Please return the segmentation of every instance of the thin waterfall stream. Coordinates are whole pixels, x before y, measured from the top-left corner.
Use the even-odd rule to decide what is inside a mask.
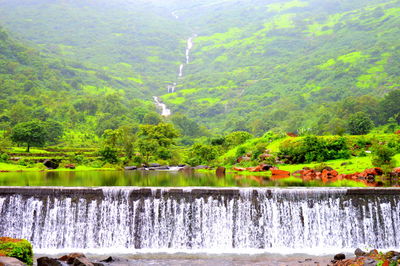
[[[194,45],[193,40],[198,35],[194,34],[192,36],[188,38],[186,42],[185,59],[186,59],[185,63],[180,64],[177,77],[178,77],[178,80],[184,77],[184,73],[183,71],[186,64],[187,66],[190,62],[190,52]],[[171,110],[167,108],[167,106],[163,103],[161,101],[160,97],[156,96],[153,96],[154,101],[157,107],[161,108],[161,115],[164,116],[170,116],[171,114]],[[178,83],[177,81],[167,86],[167,93],[174,93],[176,89]],[[174,18],[178,20],[179,16],[175,13],[178,11],[174,11],[170,13]]]

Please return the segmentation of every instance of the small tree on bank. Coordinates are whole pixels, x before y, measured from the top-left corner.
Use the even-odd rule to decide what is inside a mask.
[[[28,145],[26,151],[30,153],[30,146],[42,146],[45,144],[47,135],[45,126],[44,126],[43,122],[36,120],[37,121],[32,121],[20,123],[15,126],[12,130],[11,136],[11,140],[17,143],[24,144]]]

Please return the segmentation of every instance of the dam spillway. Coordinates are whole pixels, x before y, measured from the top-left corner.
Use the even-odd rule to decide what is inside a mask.
[[[121,187],[77,188],[49,187],[0,187],[0,236],[5,236],[28,239],[36,249],[86,249],[169,250],[242,250],[246,249],[267,250],[290,249],[294,250],[309,249],[350,249],[358,247],[366,247],[383,249],[400,248],[400,189],[392,188],[234,188],[155,188]]]

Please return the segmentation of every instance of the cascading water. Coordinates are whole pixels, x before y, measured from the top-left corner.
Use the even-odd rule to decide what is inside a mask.
[[[190,52],[193,47],[193,39],[198,35],[194,34],[193,35],[193,36],[189,38],[186,42],[187,44],[185,52],[186,61],[186,65],[190,63]],[[171,111],[167,108],[165,104],[161,103],[160,102],[159,97],[155,96],[153,96],[156,105],[162,109],[162,114],[163,116],[167,116],[171,115]],[[174,93],[178,82],[174,82],[172,85],[168,85],[167,88],[167,93]],[[183,71],[185,64],[183,63],[179,65],[178,78],[182,78],[183,76]],[[175,11],[171,12],[171,14],[175,19],[179,19],[179,16],[177,15],[177,11]],[[166,110],[165,112],[163,111]]]
[[[39,188],[0,188],[0,235],[27,239],[31,241],[36,249],[75,249],[102,250],[107,249],[132,251],[145,249],[154,252],[162,250],[186,250],[195,251],[210,250],[214,252],[239,252],[243,250],[280,251],[292,252],[301,251],[316,252],[321,249],[327,252],[339,249],[353,249],[357,247],[364,247],[385,249],[390,248],[400,248],[400,189],[316,189],[224,188]]]
[[[166,105],[160,101],[159,97],[155,96],[153,96],[153,98],[157,107],[159,107],[161,110],[161,115],[164,116],[170,116],[171,114],[170,108],[169,110]]]

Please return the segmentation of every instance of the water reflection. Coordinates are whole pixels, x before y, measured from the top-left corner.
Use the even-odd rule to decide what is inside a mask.
[[[300,178],[296,177],[286,177],[278,178],[269,176],[243,175],[235,173],[228,173],[223,177],[218,177],[213,173],[202,173],[192,172],[188,173],[167,171],[85,171],[81,172],[77,171],[68,171],[64,172],[12,172],[0,173],[0,186],[69,186],[73,187],[80,186],[134,186],[157,187],[173,187],[196,186],[231,187],[255,187],[278,186],[286,187],[293,186],[329,186],[333,184],[329,183],[325,184],[320,181],[304,181]],[[339,185],[344,186],[348,185],[344,183]],[[357,186],[357,183],[350,185]]]
[[[87,171],[85,172],[71,171],[69,172],[18,172],[0,173],[0,186],[152,186],[163,187],[200,186],[214,186],[218,187],[235,186],[259,186],[263,184],[255,178],[249,178],[245,177],[239,178],[232,175],[227,175],[222,178],[218,178],[214,173],[193,173],[187,174],[178,172],[158,171]]]

